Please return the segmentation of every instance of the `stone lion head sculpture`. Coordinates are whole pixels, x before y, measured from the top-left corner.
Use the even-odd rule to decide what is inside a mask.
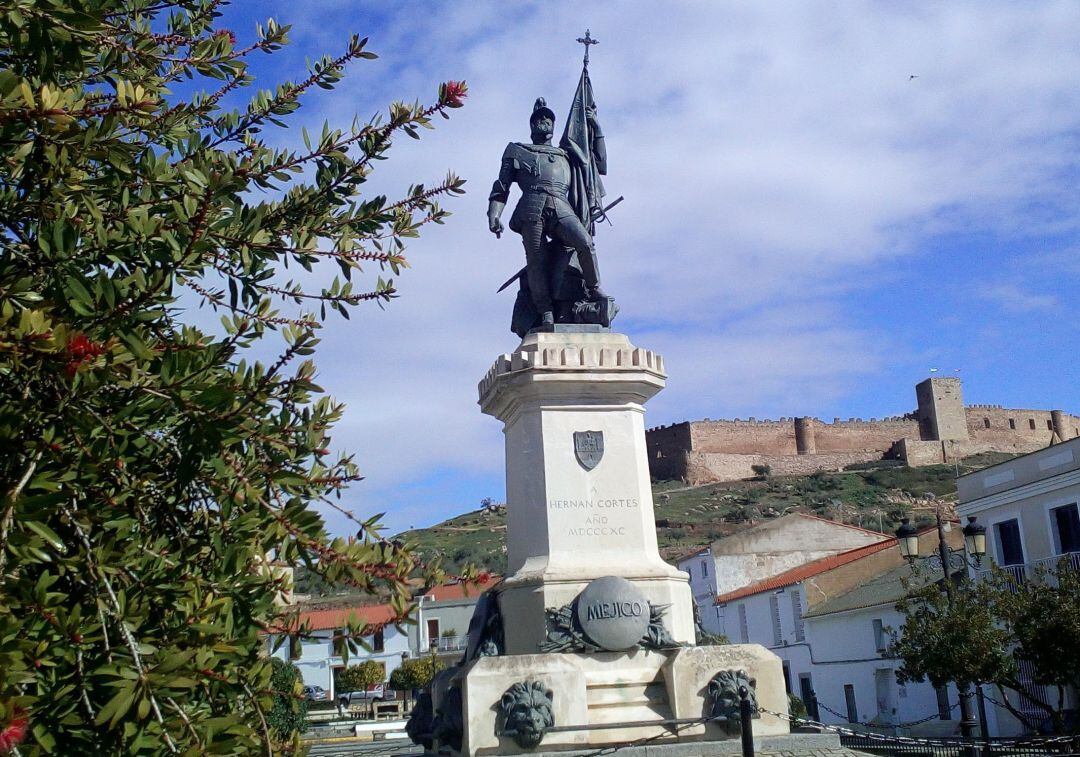
[[[547,730],[555,725],[553,709],[553,691],[540,681],[525,681],[515,683],[504,693],[500,701],[497,721],[496,734],[500,736],[506,735],[511,738],[521,747],[527,749],[534,748],[540,744]]]
[[[755,687],[757,682],[743,670],[725,670],[717,673],[710,682],[707,689],[707,703],[706,712],[716,723],[728,733],[733,735],[739,733],[741,725],[740,700],[739,687],[746,687],[754,717],[758,717],[756,710],[757,705]]]

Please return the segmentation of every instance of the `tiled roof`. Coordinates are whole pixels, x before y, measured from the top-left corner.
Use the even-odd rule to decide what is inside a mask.
[[[393,619],[395,614],[390,605],[386,604],[379,605],[351,606],[330,609],[308,610],[301,610],[296,622],[291,624],[294,628],[304,624],[311,630],[322,630],[344,628],[350,621],[362,623],[366,625],[382,625]]]
[[[897,541],[891,537],[879,542],[825,557],[716,597],[716,603],[733,601],[765,591],[778,589],[798,583],[806,579],[892,547],[897,547]]]
[[[305,609],[301,605],[298,615],[289,619],[287,625],[294,629],[304,624],[311,630],[323,630],[343,628],[351,621],[374,626],[383,625],[395,619],[395,612],[389,604],[372,604],[366,605],[355,604],[332,608],[321,608]],[[433,596],[435,601],[443,601],[466,598],[475,599],[484,591],[501,581],[500,576],[490,576],[481,581],[467,583],[457,582],[438,586],[429,591],[427,596]]]
[[[431,601],[439,602],[467,598],[475,601],[478,596],[501,581],[501,576],[493,576],[489,575],[482,580],[467,583],[457,582],[436,586],[424,596],[431,597]]]
[[[920,588],[928,583],[941,581],[940,572],[914,571],[908,564],[886,569],[845,593],[828,600],[806,613],[805,617],[815,617],[845,611],[886,605],[893,606],[907,594],[910,589]],[[963,571],[959,571],[956,575],[961,575]]]

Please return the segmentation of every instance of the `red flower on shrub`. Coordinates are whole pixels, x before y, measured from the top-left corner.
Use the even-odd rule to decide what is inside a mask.
[[[465,81],[448,81],[442,85],[441,101],[447,106],[453,108],[461,107],[463,99],[467,96],[468,87]]]
[[[25,711],[21,708],[16,707],[12,719],[7,725],[0,729],[0,753],[8,752],[17,745],[22,742],[28,729],[28,720]]]
[[[235,35],[231,30],[223,29],[218,31],[213,35],[216,37],[227,36],[231,44],[235,46],[237,39]]]
[[[65,371],[69,377],[74,376],[81,364],[87,360],[92,359],[106,352],[105,346],[92,341],[84,334],[80,333],[71,338],[66,347],[66,353],[69,360],[65,367]]]

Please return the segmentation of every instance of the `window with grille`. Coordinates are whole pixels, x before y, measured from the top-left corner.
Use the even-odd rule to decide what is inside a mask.
[[[853,684],[845,684],[844,687],[845,702],[847,711],[847,719],[849,723],[858,723],[858,714],[857,703]]]
[[[770,595],[770,607],[772,620],[773,634],[773,646],[780,646],[783,642],[779,604],[779,598],[776,594]]]
[[[1075,552],[1080,552],[1080,515],[1077,503],[1073,503],[1065,506],[1055,508],[1051,510],[1055,544],[1058,554],[1065,554]]]
[[[795,639],[800,642],[805,641],[805,625],[802,617],[803,613],[800,591],[795,590],[790,593],[795,633]]]
[[[744,643],[749,643],[749,634],[746,607],[744,603],[739,606],[739,619],[741,642]]]
[[[872,623],[875,642],[875,647],[876,651],[881,652],[885,651],[887,647],[887,634],[881,619],[873,619]]]
[[[996,536],[1000,563],[1005,566],[1022,565],[1024,561],[1024,555],[1021,541],[1019,524],[1016,518],[994,524],[994,531]]]

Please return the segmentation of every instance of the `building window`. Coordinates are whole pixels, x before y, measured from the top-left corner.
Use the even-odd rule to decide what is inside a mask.
[[[1012,431],[1016,429],[1016,424],[1015,419],[1010,418],[1008,421],[1009,427]]]
[[[807,709],[807,714],[809,718],[816,721],[820,720],[819,709],[812,683],[811,674],[807,673],[799,674],[800,697],[803,701]]]
[[[691,581],[693,580],[692,566],[691,564],[687,564],[686,569],[688,576]]]
[[[346,638],[347,630],[337,629],[332,638],[332,643],[333,655],[339,657],[343,657],[347,646],[347,640]]]
[[[436,618],[432,618],[426,620],[427,632],[427,638],[429,647],[437,644],[440,630],[439,620]]]
[[[887,648],[887,634],[881,619],[873,619],[872,624],[875,642],[875,649],[879,652],[884,652]]]
[[[939,719],[945,721],[951,720],[951,706],[949,701],[948,690],[945,685],[940,687],[935,687],[936,692],[938,715]]]
[[[1052,508],[1051,513],[1057,554],[1064,554],[1076,552],[1080,552],[1080,513],[1076,502],[1062,507]]]
[[[991,423],[989,418],[985,418],[983,419],[984,425],[984,427],[988,429],[991,427]]]
[[[702,560],[700,565],[701,567],[701,573],[703,577],[708,577],[708,568],[706,560]]]
[[[749,634],[746,608],[745,604],[739,604],[739,614],[740,636],[742,643],[749,643]]]
[[[853,684],[844,684],[844,692],[847,714],[847,719],[849,723],[858,723],[858,714],[857,705],[854,688]]]
[[[295,635],[289,635],[289,660],[297,660],[301,658],[302,654],[302,643],[299,637]]]
[[[1036,424],[1035,419],[1029,419],[1029,426],[1031,430],[1035,430],[1036,428]]]
[[[790,668],[789,661],[783,659],[782,668],[786,693],[791,694],[792,692],[790,676]]]
[[[772,620],[773,638],[773,646],[779,646],[783,643],[779,605],[779,598],[777,594],[770,595],[770,608]]]
[[[797,589],[792,591],[791,596],[791,601],[795,630],[795,639],[800,642],[805,641],[805,625],[802,615],[801,592]]]
[[[994,530],[997,541],[998,551],[1000,558],[1000,564],[1005,566],[1022,565],[1024,561],[1024,557],[1020,534],[1019,522],[1015,519],[1005,521],[994,524]]]
[[[375,633],[373,637],[372,648],[373,652],[383,652],[385,648],[384,628],[380,628]]]

